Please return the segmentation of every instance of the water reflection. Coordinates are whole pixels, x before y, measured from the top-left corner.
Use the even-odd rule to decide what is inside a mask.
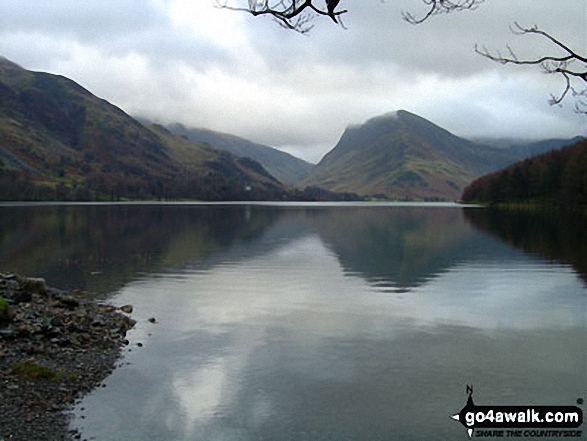
[[[82,428],[83,437],[101,440],[289,440],[352,439],[451,440],[465,437],[462,427],[447,417],[464,405],[464,384],[474,382],[479,402],[502,404],[571,404],[586,391],[585,286],[564,259],[556,263],[513,247],[478,228],[491,214],[484,210],[464,211],[458,208],[377,206],[303,207],[265,206],[148,206],[20,208],[1,212],[0,264],[11,263],[25,272],[36,265],[57,281],[74,268],[85,286],[116,290],[113,303],[133,303],[138,326],[131,334],[132,343],[121,367],[77,408],[74,426]],[[90,272],[96,268],[103,272],[101,286]],[[32,255],[16,246],[25,242]],[[59,264],[72,261],[78,256],[78,266]],[[533,229],[537,242],[544,232]],[[147,322],[154,315],[158,323]]]
[[[585,215],[580,213],[552,211],[527,211],[487,209],[483,210],[465,210],[465,217],[473,226],[489,233],[527,252],[537,254],[545,258],[571,264],[586,282],[587,280],[587,232]]]
[[[113,292],[136,278],[138,274],[160,271],[170,267],[182,267],[188,262],[240,243],[253,240],[275,219],[276,213],[266,212],[252,219],[246,214],[251,210],[245,206],[220,207],[210,210],[195,206],[157,205],[91,205],[0,206],[0,269],[46,278],[50,284],[60,287],[86,289],[103,295]]]
[[[449,410],[461,408],[463,383],[474,382],[488,402],[572,402],[584,386],[585,320],[580,313],[584,291],[574,274],[531,260],[515,270],[510,259],[499,268],[493,259],[493,269],[484,274],[478,263],[440,275],[404,298],[377,291],[362,278],[346,276],[335,255],[313,234],[238,263],[221,264],[208,271],[173,274],[128,285],[117,300],[141,306],[137,313],[143,324],[135,331],[134,340],[148,343],[126,356],[131,364],[115,372],[106,387],[83,402],[88,417],[80,422],[86,434],[105,440],[158,439],[193,440],[226,439],[240,440],[277,439],[457,439],[462,429],[447,418]],[[542,271],[546,273],[533,285],[509,283],[516,280],[529,280]],[[156,314],[160,323],[155,329],[143,319]],[[561,306],[554,298],[561,293],[564,301]],[[455,283],[454,276],[462,278],[470,283]],[[472,283],[476,292],[469,298]],[[502,281],[501,271],[509,272]]]
[[[67,288],[80,288],[104,294],[114,292],[143,273],[162,272],[169,269],[211,265],[231,259],[245,259],[306,235],[315,234],[334,253],[346,272],[368,279],[374,285],[394,291],[405,291],[452,267],[456,262],[474,259],[481,253],[504,253],[506,249],[474,233],[475,229],[464,222],[462,210],[430,207],[372,207],[367,209],[353,206],[313,207],[243,206],[143,205],[71,205],[67,206],[0,206],[0,268],[47,278],[51,284]]]
[[[317,213],[311,221],[322,239],[336,254],[346,271],[360,275],[381,288],[388,288],[392,291],[406,291],[423,283],[447,270],[459,262],[474,259],[483,249],[485,253],[504,252],[504,247],[495,247],[493,243],[474,233],[475,229],[463,222],[463,210],[442,207],[393,207],[385,209],[365,210],[360,208]],[[333,218],[336,219],[336,228],[333,228]]]

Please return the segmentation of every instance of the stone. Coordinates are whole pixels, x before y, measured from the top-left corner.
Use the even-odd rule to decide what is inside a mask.
[[[63,322],[61,318],[58,316],[53,316],[49,321],[49,325],[55,327],[59,327],[63,326]]]
[[[41,278],[24,278],[21,284],[22,289],[33,293],[43,295],[47,294],[47,285],[45,279]]]
[[[6,322],[10,322],[14,317],[15,315],[11,307],[3,298],[0,304],[0,323]]]
[[[110,305],[100,305],[99,304],[98,309],[101,313],[107,313],[109,314],[115,311],[116,309],[114,306]]]
[[[11,329],[0,329],[0,338],[13,338],[15,335],[13,330]]]
[[[149,322],[154,324],[155,322],[156,324],[156,319],[153,317],[152,317],[148,319]]]
[[[120,310],[125,313],[129,314],[133,312],[133,308],[132,305],[125,305],[121,307],[120,306]]]
[[[57,302],[57,306],[64,307],[69,309],[73,309],[79,307],[80,304],[78,300],[74,297],[69,295],[64,294],[60,294],[55,297],[55,298]]]
[[[15,304],[24,303],[30,303],[33,299],[33,295],[30,291],[26,291],[18,290],[20,291],[15,291],[12,295],[11,299]]]
[[[130,347],[123,335],[137,322],[114,307],[96,304],[92,297],[80,291],[64,291],[46,286],[43,280],[28,279],[21,276],[5,277],[0,273],[0,294],[14,313],[13,320],[0,324],[0,396],[0,441],[10,434],[18,434],[18,439],[74,439],[75,435],[68,434],[67,414],[61,412],[94,387],[98,387],[120,361],[122,347]],[[54,381],[30,381],[14,375],[10,366],[32,360],[58,373]]]

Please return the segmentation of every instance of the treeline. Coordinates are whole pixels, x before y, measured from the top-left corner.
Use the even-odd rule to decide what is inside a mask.
[[[539,203],[547,203],[570,207],[580,205],[587,205],[587,139],[583,139],[576,144],[533,157],[517,163],[497,172],[483,176],[472,183],[463,191],[462,200],[469,202],[475,201],[492,204],[524,202]]]
[[[146,177],[127,176],[116,173],[89,174],[87,178],[79,182],[56,183],[47,181],[25,172],[0,167],[0,201],[110,201],[133,200],[169,200],[236,201],[253,201],[258,200],[281,201],[352,201],[363,200],[360,196],[350,193],[339,193],[327,191],[316,187],[308,187],[303,190],[292,188],[287,189],[279,185],[270,182],[262,183],[249,181],[237,175],[228,176],[215,172],[209,172],[203,175],[199,175],[192,173],[185,176],[176,176],[171,179],[150,179]]]
[[[165,180],[159,179],[138,178],[134,176],[127,176],[111,173],[92,175],[80,182],[72,182],[57,183],[41,179],[19,171],[0,168],[0,201],[109,201],[132,200],[195,200],[218,201],[241,200],[286,200],[297,197],[277,185],[252,183],[233,177],[228,177],[215,173],[209,173],[203,176],[180,176]]]

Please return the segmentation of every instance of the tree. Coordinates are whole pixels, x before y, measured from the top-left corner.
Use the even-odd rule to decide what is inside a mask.
[[[532,59],[518,57],[511,47],[507,46],[507,55],[503,56],[499,51],[493,52],[484,47],[475,46],[476,53],[501,64],[528,65],[538,66],[546,73],[562,77],[565,85],[561,94],[551,95],[550,104],[558,105],[569,96],[575,98],[575,108],[578,113],[587,113],[587,56],[573,49],[537,26],[524,27],[515,22],[512,31],[518,35],[535,35],[544,39],[551,44],[551,51],[546,55]],[[256,16],[266,15],[272,17],[283,27],[304,34],[313,29],[312,20],[317,17],[330,17],[340,26],[345,27],[340,17],[349,12],[343,6],[346,0],[247,0],[248,7],[234,6],[228,2],[237,2],[242,0],[213,0],[219,8],[246,12]],[[413,24],[420,24],[433,16],[466,10],[474,10],[486,0],[420,0],[426,7],[426,11],[419,15],[408,12],[402,14],[405,20]]]
[[[541,57],[530,59],[520,59],[511,47],[507,45],[507,55],[503,55],[499,52],[491,52],[485,47],[474,47],[477,53],[491,60],[502,64],[525,65],[532,65],[539,66],[546,74],[558,75],[564,79],[565,87],[560,95],[551,95],[550,104],[559,106],[566,97],[570,95],[576,99],[575,108],[578,113],[587,113],[587,88],[584,83],[587,83],[587,57],[570,48],[570,47],[537,26],[525,27],[516,22],[511,31],[517,35],[537,35],[550,43],[552,52]]]
[[[339,17],[349,11],[345,9],[335,10],[341,1],[334,0],[247,0],[248,6],[244,7],[233,6],[229,4],[229,0],[213,0],[218,8],[247,12],[255,16],[267,15],[272,17],[282,26],[300,33],[308,33],[313,27],[311,21],[318,16],[323,16],[332,18],[334,22],[344,27]],[[427,6],[427,10],[423,15],[419,16],[407,12],[403,14],[404,19],[413,24],[420,24],[432,16],[451,12],[474,9],[486,0],[421,0]]]

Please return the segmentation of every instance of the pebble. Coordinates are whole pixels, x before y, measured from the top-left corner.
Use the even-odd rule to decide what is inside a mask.
[[[132,305],[125,305],[121,307],[120,306],[120,310],[125,313],[129,314],[133,312],[133,308]]]
[[[127,343],[126,334],[136,322],[112,306],[96,304],[81,291],[75,290],[70,293],[47,286],[45,279],[24,277],[17,274],[0,274],[0,294],[11,307],[11,318],[0,323],[0,426],[0,440],[67,440],[78,439],[82,436],[68,427],[70,411],[77,400],[99,385],[106,386],[102,382],[119,362],[122,347]],[[52,378],[24,378],[14,366],[27,362],[48,368]]]

